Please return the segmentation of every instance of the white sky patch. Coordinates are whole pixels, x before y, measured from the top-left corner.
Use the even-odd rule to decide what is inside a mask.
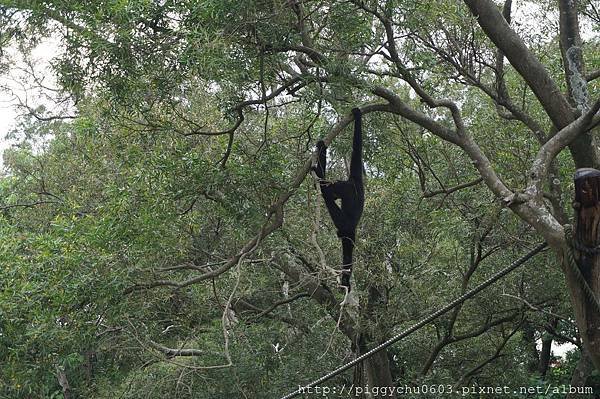
[[[16,110],[15,110],[12,98],[2,93],[0,97],[0,151],[4,151],[10,144],[6,137],[10,129],[14,127],[14,123],[17,116]],[[0,155],[0,164],[2,159],[1,154]]]
[[[532,40],[542,40],[542,42],[549,43],[554,39],[553,35],[559,35],[559,12],[557,7],[554,3],[551,8],[546,4],[528,0],[521,0],[517,1],[513,1],[512,12],[512,20],[511,25],[522,38],[529,38]],[[579,21],[580,35],[583,42],[589,41],[597,38],[598,32],[592,22],[582,14],[579,14]]]
[[[0,168],[2,164],[2,153],[16,141],[6,136],[17,126],[19,116],[27,113],[27,107],[34,109],[42,105],[53,114],[64,114],[65,110],[64,106],[59,106],[56,101],[57,97],[57,86],[55,76],[51,69],[50,62],[57,54],[59,50],[59,44],[57,39],[46,39],[32,51],[31,56],[27,63],[16,48],[10,48],[4,49],[11,63],[11,67],[8,73],[0,75]]]
[[[557,344],[554,340],[552,346],[552,354],[559,357],[564,358],[568,352],[575,350],[577,347],[574,345],[570,343],[561,344]]]

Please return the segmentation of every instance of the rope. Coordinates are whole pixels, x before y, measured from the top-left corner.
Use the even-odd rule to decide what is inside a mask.
[[[579,251],[586,254],[593,255],[597,254],[599,250],[598,247],[587,247],[575,239],[572,225],[564,225],[565,238],[568,245],[567,254],[568,263],[583,291],[585,295],[598,312],[600,312],[600,304],[597,299],[594,292],[583,275],[576,259],[575,258],[575,250]]]
[[[468,291],[442,308],[422,319],[418,322],[400,333],[344,365],[312,382],[281,398],[282,399],[290,399],[302,394],[305,389],[314,387],[336,376],[380,351],[390,346],[413,333],[449,311],[477,294],[514,270],[542,251],[548,245],[545,242],[540,244],[528,253],[514,262],[506,268],[496,273],[478,286]]]
[[[595,246],[593,247],[587,246],[580,241],[575,238],[575,235],[573,230],[573,226],[569,224],[564,226],[565,236],[569,245],[576,250],[583,253],[587,255],[591,255],[592,256],[600,254],[600,245]]]

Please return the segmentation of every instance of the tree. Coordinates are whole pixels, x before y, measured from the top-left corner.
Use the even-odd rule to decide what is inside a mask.
[[[565,275],[583,344],[597,368],[600,364],[600,347],[593,332],[600,321],[568,263],[569,244],[562,226],[569,221],[564,205],[569,183],[564,177],[570,161],[577,167],[600,167],[595,137],[600,121],[596,67],[598,48],[597,37],[583,43],[580,36],[580,19],[598,25],[598,16],[593,2],[558,0],[557,5],[531,1],[531,7],[545,7],[558,14],[558,37],[533,34],[513,21],[512,2],[507,0],[501,8],[491,0],[433,1],[423,4],[411,1],[294,1],[274,4],[258,0],[246,2],[212,1],[97,3],[16,1],[5,3],[2,9],[3,34],[25,47],[47,31],[61,38],[62,52],[55,65],[62,87],[80,108],[100,106],[102,118],[114,125],[152,135],[174,133],[189,146],[210,149],[211,156],[222,145],[217,168],[208,167],[209,161],[189,164],[211,171],[208,178],[192,171],[207,189],[196,194],[188,187],[180,187],[179,198],[190,198],[189,211],[198,206],[198,198],[218,203],[234,212],[246,206],[253,213],[249,223],[237,237],[230,229],[231,239],[221,250],[230,256],[208,269],[172,264],[170,272],[188,270],[186,277],[158,278],[142,274],[132,290],[172,287],[177,291],[237,275],[245,261],[258,253],[265,255],[270,236],[287,235],[293,244],[284,250],[280,240],[275,263],[290,285],[301,287],[297,295],[308,294],[339,324],[339,329],[356,347],[372,345],[388,336],[395,326],[383,323],[371,309],[387,298],[386,270],[374,268],[363,279],[377,283],[364,286],[361,315],[367,326],[376,324],[382,332],[370,331],[347,316],[340,317],[339,297],[317,275],[327,270],[327,257],[306,258],[307,246],[296,244],[315,233],[306,225],[294,234],[286,229],[284,214],[311,221],[310,216],[296,208],[299,195],[309,189],[303,183],[312,166],[305,147],[314,141],[314,133],[328,131],[324,141],[329,145],[352,121],[347,109],[358,104],[375,129],[369,140],[380,153],[393,122],[407,138],[408,167],[416,167],[418,185],[429,198],[440,194],[447,197],[483,183],[490,194],[548,242]],[[513,336],[514,325],[504,323],[521,319],[522,311],[515,311],[508,320],[492,317],[481,324],[483,334],[498,325],[504,330],[489,359],[495,360]],[[447,324],[439,327],[439,341],[422,369],[425,375],[445,347],[458,341],[453,327],[460,309]],[[390,385],[392,372],[385,353],[365,370],[371,385]],[[421,153],[439,147],[456,162],[449,165],[442,181]],[[485,252],[479,244],[486,236],[484,224],[475,225],[470,269],[476,270]],[[226,304],[225,310],[265,312],[270,310],[240,301]],[[232,204],[233,196],[257,185],[257,180],[269,184]],[[296,139],[295,163],[277,157],[294,148],[281,142]],[[250,162],[246,151],[254,151],[258,160],[248,174],[239,160]],[[282,171],[282,178],[266,177],[259,169]],[[387,165],[377,177],[389,178],[395,171]],[[476,367],[463,373],[466,380],[481,371]],[[417,135],[423,135],[421,152],[414,147]],[[520,147],[528,149],[519,158],[510,153]],[[556,157],[568,146],[571,159]],[[464,289],[471,279],[468,270],[461,283]],[[235,185],[224,184],[232,175],[240,180]],[[476,327],[464,339],[478,336]]]

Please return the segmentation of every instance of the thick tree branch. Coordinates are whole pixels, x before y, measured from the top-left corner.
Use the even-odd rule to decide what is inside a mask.
[[[231,306],[235,311],[240,313],[246,311],[250,311],[257,314],[255,318],[265,317],[270,319],[279,321],[287,324],[296,328],[301,331],[305,333],[309,333],[309,329],[305,326],[299,323],[298,320],[283,316],[269,314],[272,310],[284,303],[289,303],[293,301],[289,299],[287,302],[279,301],[277,305],[264,310],[243,299],[239,299]],[[293,297],[293,300],[303,297],[310,296],[309,294],[303,293],[302,295]]]
[[[214,278],[226,272],[236,265],[241,257],[249,255],[255,248],[256,243],[267,237],[281,226],[284,220],[284,205],[294,193],[304,180],[311,169],[315,152],[311,157],[306,160],[304,164],[298,171],[288,190],[281,194],[270,207],[267,213],[267,218],[258,234],[246,244],[242,248],[237,254],[231,257],[220,267],[195,277],[182,282],[178,282],[165,280],[137,285],[127,290],[126,293],[130,292],[137,289],[143,289],[164,286],[169,286],[178,288],[182,288]],[[331,128],[330,133],[323,139],[327,145],[353,121],[353,116],[350,114],[343,118]],[[372,112],[383,111],[392,112],[392,107],[387,104],[372,104],[361,107],[362,114],[367,114]]]
[[[297,30],[300,34],[302,39],[302,44],[308,48],[313,48],[313,42],[311,36],[310,38],[309,30],[306,26],[308,22],[305,13],[304,6],[301,0],[290,0],[289,3],[290,6],[296,15],[297,19]]]
[[[513,194],[500,179],[493,168],[490,161],[480,148],[465,131],[461,121],[457,129],[462,127],[463,131],[460,136],[455,132],[422,113],[409,107],[396,95],[388,89],[380,87],[374,87],[373,93],[389,101],[392,108],[391,112],[399,115],[423,127],[439,137],[457,145],[463,149],[471,159],[474,165],[487,185],[498,198],[507,198],[513,195]],[[460,115],[455,115],[455,120],[460,119]]]
[[[587,81],[585,76],[578,17],[578,0],[558,0],[560,15],[559,21],[560,33],[560,45],[566,81],[570,98],[573,104],[582,112],[587,109],[588,105],[589,97],[587,89]]]
[[[587,74],[585,78],[586,78],[587,82],[590,82],[598,78],[600,78],[600,69],[596,70]]]
[[[392,108],[390,112],[400,115],[423,127],[444,140],[454,143],[464,150],[490,190],[508,206],[543,235],[550,245],[557,249],[563,248],[564,238],[562,226],[558,222],[549,212],[540,200],[534,202],[532,196],[514,192],[507,187],[504,182],[500,179],[488,158],[478,145],[466,131],[460,135],[420,112],[409,107],[396,95],[388,89],[377,87],[373,89],[373,93],[389,101]]]
[[[542,184],[547,174],[553,160],[557,154],[581,134],[590,128],[596,115],[600,109],[600,99],[598,99],[590,109],[584,114],[558,132],[540,148],[531,168],[529,174],[529,181],[526,193],[532,196],[541,198],[542,194]]]
[[[371,91],[376,95],[388,101],[393,108],[391,111],[423,127],[443,139],[455,144],[460,145],[461,139],[455,132],[439,123],[421,112],[408,106],[395,94],[386,88],[378,86]]]
[[[511,28],[492,0],[463,0],[477,19],[479,24],[486,34],[521,75],[532,90],[553,122],[559,129],[570,123],[574,118],[574,114],[568,102],[539,60],[528,49],[523,41]]]
[[[207,355],[207,352],[197,349],[177,349],[169,348],[153,341],[149,339],[150,346],[155,349],[162,353],[167,357],[186,356],[202,356]]]
[[[283,271],[292,283],[300,287],[305,291],[310,293],[311,298],[313,299],[327,310],[332,320],[339,321],[338,325],[340,330],[351,342],[355,342],[358,333],[355,329],[349,317],[340,317],[340,305],[331,291],[316,278],[306,273],[299,267],[290,261],[283,260],[275,265],[276,267]]]
[[[574,120],[576,116],[568,101],[539,60],[527,47],[520,37],[512,30],[492,0],[464,0],[474,16],[476,16],[479,24],[485,33],[502,52],[532,90],[549,116],[557,130],[562,129]],[[577,167],[592,167],[599,164],[597,153],[592,146],[591,136],[582,136],[569,145]]]

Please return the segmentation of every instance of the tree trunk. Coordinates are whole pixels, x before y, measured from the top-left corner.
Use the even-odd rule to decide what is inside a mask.
[[[585,75],[585,68],[582,50],[578,17],[578,0],[559,0],[560,46],[569,96],[569,100],[573,106],[582,111],[589,105],[589,97]]]
[[[570,387],[585,387],[587,379],[593,370],[593,365],[589,357],[583,349],[580,352],[581,356],[579,361],[572,375],[570,383]],[[574,393],[570,393],[566,395],[566,399],[572,399],[576,398],[581,397],[581,394]]]
[[[522,338],[526,347],[526,352],[528,356],[527,365],[527,370],[531,373],[535,373],[539,371],[540,357],[537,350],[536,346],[535,337],[535,331],[536,331],[529,321],[525,321],[522,328],[523,334]]]
[[[57,378],[60,386],[61,386],[64,399],[70,399],[71,397],[71,389],[65,371],[61,367],[57,367]]]
[[[354,381],[355,385],[363,387],[394,387],[393,380],[391,373],[387,350],[382,350],[367,359],[355,369]],[[366,344],[370,341],[367,334],[362,334],[357,349],[357,356],[366,352],[372,347],[377,345],[376,341],[370,345]],[[374,396],[363,394],[364,398],[375,398]],[[395,395],[389,395],[385,397],[395,398]]]
[[[374,355],[366,361],[365,369],[368,383],[370,387],[392,387],[394,386],[386,349]],[[391,398],[396,396],[387,396]]]
[[[370,387],[394,387],[388,356],[387,350],[382,350],[372,356],[364,361],[362,367],[355,369],[355,382],[359,380],[366,380],[366,384],[361,384],[362,388],[367,385]],[[381,302],[384,297],[381,293],[378,288],[372,286],[368,288],[368,295],[367,304],[365,307],[366,319],[368,323],[377,323],[374,317],[376,313],[375,308]],[[372,335],[367,332],[363,332],[358,339],[356,346],[357,355],[361,355],[384,340],[373,339]],[[394,394],[385,397],[395,398]],[[374,397],[370,395],[364,395],[368,398]]]
[[[574,240],[580,247],[593,248],[599,245],[598,227],[600,220],[600,171],[594,169],[578,169],[575,175],[575,200],[573,204],[575,211],[575,221]],[[586,297],[582,283],[571,278],[570,285],[578,285],[574,287],[570,287],[577,320],[584,346],[589,352],[592,361],[596,368],[600,369],[600,313],[593,299]],[[586,282],[597,297],[600,290],[600,256],[579,251],[573,249],[578,266]],[[570,273],[574,273],[573,268],[567,257],[567,268]]]
[[[551,349],[553,340],[551,336],[545,335],[542,339],[542,345],[539,358],[538,371],[543,380],[544,379],[550,364],[551,358]]]
[[[550,363],[552,359],[551,352],[552,344],[554,340],[552,335],[549,333],[553,330],[555,330],[558,325],[558,318],[553,317],[548,323],[545,329],[546,333],[542,337],[542,346],[540,351],[538,367],[538,371],[543,380],[547,373]]]

